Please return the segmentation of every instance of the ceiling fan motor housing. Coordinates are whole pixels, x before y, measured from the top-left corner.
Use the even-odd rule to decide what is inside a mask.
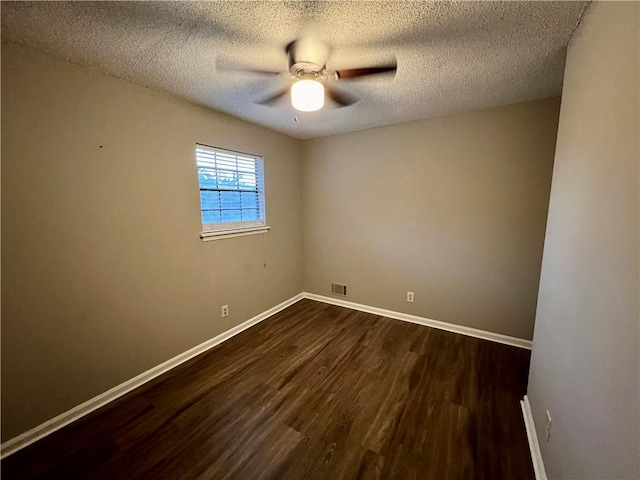
[[[318,40],[311,38],[304,38],[290,43],[287,47],[287,52],[289,68],[289,72],[293,75],[299,78],[306,78],[315,79],[321,74],[325,67],[330,51],[329,47],[324,43]]]

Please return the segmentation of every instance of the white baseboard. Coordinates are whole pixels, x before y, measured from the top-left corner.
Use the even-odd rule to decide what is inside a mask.
[[[276,306],[176,356],[162,363],[67,411],[3,443],[0,447],[0,458],[4,458],[35,442],[111,402],[155,378],[221,343],[290,306],[303,298],[303,294],[301,293]]]
[[[534,469],[536,480],[547,480],[547,477],[541,453],[537,434],[528,397],[525,395],[523,400],[520,402],[522,410],[532,461]]]
[[[425,318],[403,313],[355,303],[339,299],[303,292],[260,314],[192,348],[73,408],[5,442],[0,445],[0,458],[4,458],[96,410],[168,371],[223,342],[258,323],[268,318],[304,298],[409,322],[474,337],[527,349],[531,349],[531,341]]]
[[[448,331],[451,332],[504,344],[531,350],[532,346],[532,341],[459,325],[439,321],[413,315],[360,304],[355,303],[335,298],[304,292],[303,294],[304,298],[331,304],[395,319]]]

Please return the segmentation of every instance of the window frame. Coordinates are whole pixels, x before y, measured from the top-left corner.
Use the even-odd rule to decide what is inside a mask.
[[[200,201],[200,218],[202,231],[200,237],[203,241],[264,233],[270,229],[266,222],[266,202],[264,160],[262,156],[215,146],[199,143],[195,144],[195,153]],[[248,192],[257,194],[257,220],[246,220],[226,222],[203,223],[203,210],[202,191],[235,192]],[[252,162],[256,178],[256,185],[255,190],[244,190],[240,188],[222,188],[218,185],[214,188],[203,188],[200,177],[202,156],[199,151],[205,152],[213,156],[215,166],[212,170],[236,174],[243,173],[238,164],[239,160]],[[228,162],[232,156],[235,160],[235,169],[223,164],[223,168],[218,167],[218,159],[217,155],[224,156]],[[221,214],[225,209],[219,208]],[[239,210],[243,211],[242,203]],[[251,174],[253,172],[244,172]]]

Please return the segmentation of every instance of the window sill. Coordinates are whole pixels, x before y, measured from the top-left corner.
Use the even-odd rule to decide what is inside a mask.
[[[267,233],[271,228],[268,226],[259,226],[261,227],[256,227],[232,229],[227,230],[211,231],[204,232],[200,234],[200,238],[201,238],[203,242],[226,239],[235,237],[251,235]]]

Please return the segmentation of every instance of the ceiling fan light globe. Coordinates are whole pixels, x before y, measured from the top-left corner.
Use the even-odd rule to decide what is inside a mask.
[[[291,98],[292,106],[297,110],[307,112],[317,111],[323,107],[324,103],[324,88],[322,84],[315,80],[299,80],[292,85],[291,90]]]

